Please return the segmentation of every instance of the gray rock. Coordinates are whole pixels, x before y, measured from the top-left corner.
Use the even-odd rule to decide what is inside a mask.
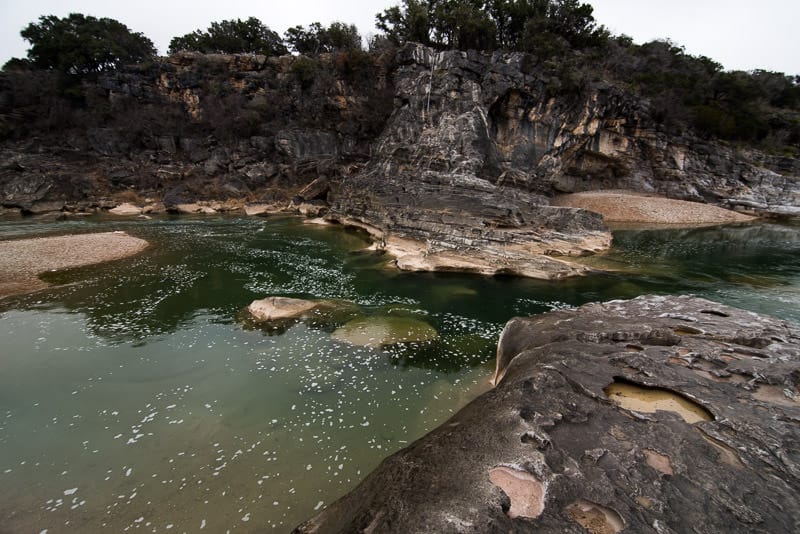
[[[91,128],[87,130],[87,136],[90,147],[98,153],[107,156],[117,156],[127,153],[130,148],[129,144],[123,140],[120,132],[112,128]]]
[[[616,301],[508,321],[498,345],[498,384],[434,431],[386,460],[355,489],[299,528],[296,532],[584,532],[734,532],[794,532],[800,524],[800,401],[800,330],[784,322],[697,298],[647,296],[628,301]]]
[[[398,53],[399,66],[394,77],[396,107],[377,143],[367,170],[343,183],[333,196],[331,210],[325,218],[342,223],[370,227],[380,243],[390,243],[393,239],[412,240],[426,245],[425,256],[447,257],[447,261],[398,261],[399,267],[414,265],[414,269],[463,270],[488,274],[500,272],[547,278],[581,273],[581,269],[565,268],[565,263],[542,259],[551,252],[561,255],[581,255],[604,249],[611,241],[600,217],[587,212],[550,206],[544,195],[550,186],[533,187],[533,159],[545,154],[544,138],[522,142],[519,135],[498,134],[491,116],[490,104],[496,97],[496,79],[504,75],[495,71],[488,55],[436,51],[411,44]],[[502,142],[519,141],[513,161],[503,163]],[[480,256],[477,266],[466,260]],[[529,263],[538,264],[534,270],[523,267]]]
[[[182,182],[193,193],[191,201],[235,197],[261,198],[277,193],[288,199],[313,179],[323,176],[330,180],[330,219],[374,228],[377,240],[408,239],[423,245],[431,266],[467,265],[462,259],[484,254],[475,272],[523,273],[525,263],[544,265],[531,271],[538,276],[558,276],[583,272],[547,256],[590,253],[602,246],[604,230],[598,217],[547,205],[554,193],[623,189],[715,204],[767,216],[797,218],[800,204],[799,159],[764,154],[756,150],[700,139],[689,133],[669,137],[655,119],[648,102],[602,81],[588,82],[578,91],[554,94],[546,89],[551,81],[524,53],[438,51],[411,43],[396,52],[386,51],[365,56],[364,71],[353,79],[332,54],[318,57],[310,80],[297,78],[297,58],[212,54],[180,54],[101,75],[96,83],[93,99],[107,95],[109,105],[96,108],[128,113],[139,127],[131,127],[127,116],[102,117],[89,110],[85,123],[101,127],[27,131],[23,125],[0,149],[0,198],[5,206],[24,209],[39,201],[87,202],[131,189],[145,196],[160,196]],[[13,110],[16,117],[42,117],[48,112],[39,103]],[[10,102],[9,84],[0,84],[0,100]],[[236,176],[244,177],[248,189],[229,187]]]
[[[330,189],[330,182],[326,177],[321,177],[314,180],[300,190],[297,194],[298,196],[307,201],[321,199],[325,197]]]
[[[547,197],[555,193],[611,189],[622,189],[726,206],[741,206],[765,215],[795,216],[791,207],[800,205],[800,182],[796,175],[773,172],[767,164],[790,172],[796,166],[755,153],[739,154],[717,143],[700,143],[697,139],[669,137],[659,131],[646,103],[606,83],[590,84],[578,94],[550,97],[545,90],[547,80],[523,67],[524,55],[433,50],[413,43],[399,50],[393,79],[395,108],[373,149],[371,160],[364,172],[344,182],[334,196],[328,219],[373,227],[383,240],[394,237],[417,240],[438,248],[488,252],[487,260],[502,262],[508,245],[572,241],[576,255],[592,249],[581,245],[582,240],[604,230],[598,219],[548,206]]]
[[[338,143],[335,135],[331,133],[317,130],[293,130],[283,130],[277,133],[275,137],[275,146],[278,152],[291,160],[301,160],[312,157],[329,156],[335,156],[338,152]]]
[[[123,203],[113,208],[108,211],[110,214],[122,216],[130,216],[139,215],[143,213],[143,209],[142,208],[131,203]]]

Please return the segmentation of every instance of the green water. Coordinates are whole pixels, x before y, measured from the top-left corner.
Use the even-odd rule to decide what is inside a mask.
[[[303,225],[298,219],[215,218],[120,221],[93,218],[52,224],[20,219],[0,221],[0,239],[54,233],[123,230],[153,243],[144,253],[123,261],[47,275],[56,286],[44,292],[0,301],[0,532],[122,532],[126,530],[165,532],[286,531],[354,486],[387,455],[434,428],[488,387],[497,337],[506,319],[599,300],[634,297],[646,293],[692,293],[800,323],[800,227],[763,224],[694,230],[616,232],[614,251],[594,262],[619,271],[554,283],[515,278],[403,273],[384,268],[385,257],[360,251],[366,244],[359,233]],[[346,300],[356,305],[347,318],[312,324],[297,323],[280,329],[260,329],[242,320],[242,310],[250,301],[270,295]],[[357,322],[364,317],[396,317],[407,323],[430,325],[439,335],[432,341],[391,346],[352,346],[330,336],[354,315]]]

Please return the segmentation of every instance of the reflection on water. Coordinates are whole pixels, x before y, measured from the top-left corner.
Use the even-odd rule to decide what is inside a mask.
[[[366,244],[357,233],[305,226],[296,220],[218,218],[118,222],[99,219],[45,224],[19,220],[0,222],[0,236],[120,229],[153,242],[152,248],[130,260],[47,275],[57,287],[37,294],[0,301],[1,368],[0,379],[0,526],[10,532],[127,530],[236,531],[287,530],[351,488],[385,456],[427,432],[488,387],[497,335],[507,319],[612,298],[631,298],[643,293],[693,293],[800,322],[800,234],[797,227],[769,225],[692,230],[616,232],[616,248],[601,260],[620,266],[622,272],[553,283],[503,277],[488,278],[447,274],[409,274],[381,268],[386,258],[358,252]],[[271,330],[240,323],[241,311],[250,301],[269,295],[342,300],[356,304],[347,314]],[[357,317],[400,317],[422,322],[439,333],[432,341],[380,346],[357,346],[333,340],[332,332]]]

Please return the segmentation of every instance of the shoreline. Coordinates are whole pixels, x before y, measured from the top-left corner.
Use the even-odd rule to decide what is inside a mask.
[[[103,232],[99,233],[75,234],[58,236],[15,239],[0,241],[0,299],[11,296],[29,293],[48,288],[51,285],[43,281],[39,276],[46,272],[81,267],[116,260],[136,255],[150,245],[147,241],[131,236],[124,232]]]

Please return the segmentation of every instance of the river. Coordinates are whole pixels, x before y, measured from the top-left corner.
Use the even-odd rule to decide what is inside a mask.
[[[386,257],[363,251],[366,242],[359,232],[305,225],[297,218],[169,217],[145,221],[89,217],[59,223],[16,218],[0,220],[0,239],[59,233],[124,230],[153,244],[143,253],[127,260],[46,275],[52,289],[0,302],[0,532],[220,532],[287,531],[350,489],[384,458],[432,429],[489,387],[498,335],[508,318],[616,298],[630,298],[647,293],[689,293],[800,323],[800,226],[769,224],[669,230],[616,230],[614,249],[589,263],[614,271],[555,283],[509,277],[406,273],[385,267]],[[342,300],[351,303],[350,317],[410,318],[427,323],[439,332],[436,341],[384,347],[355,347],[330,337],[338,323],[298,323],[279,329],[260,328],[245,320],[242,310],[250,301],[270,295]]]

